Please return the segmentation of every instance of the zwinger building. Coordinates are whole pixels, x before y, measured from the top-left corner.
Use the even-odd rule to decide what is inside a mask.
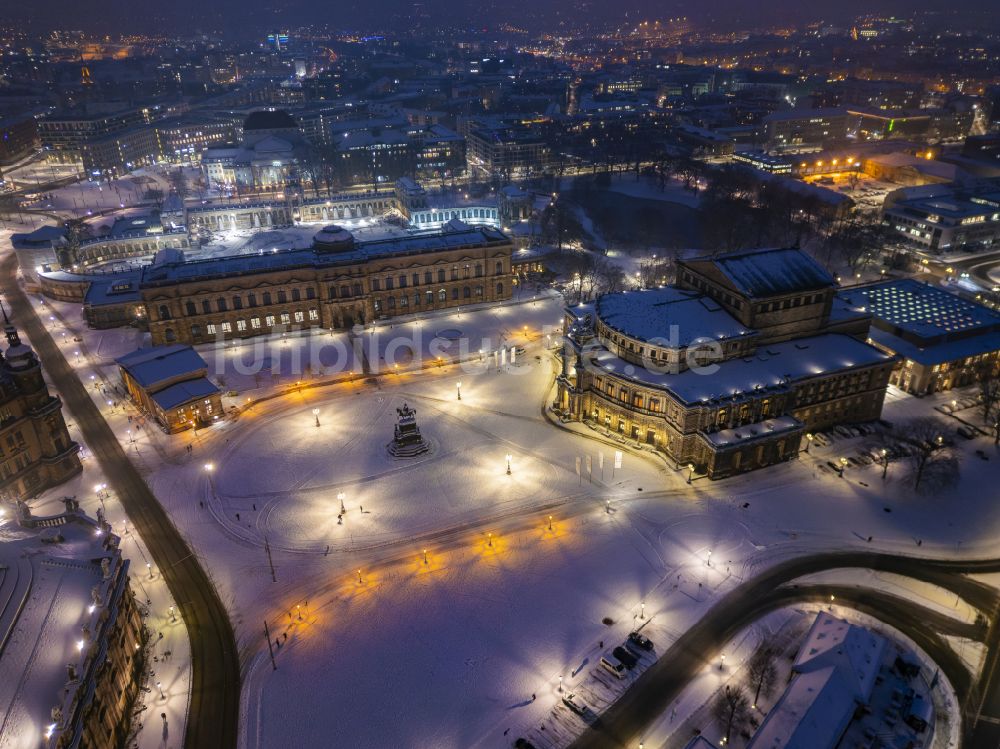
[[[678,466],[717,479],[796,457],[804,434],[842,423],[879,419],[895,357],[866,343],[872,314],[841,296],[834,280],[815,260],[797,248],[744,251],[680,261],[674,286],[610,294],[566,310],[566,341],[554,408],[566,419],[582,421],[621,440],[658,450]]]
[[[308,328],[340,329],[402,315],[510,299],[512,282],[512,242],[498,230],[483,226],[472,227],[454,220],[439,231],[358,243],[351,233],[337,226],[327,226],[316,234],[311,248],[185,262],[181,253],[165,253],[151,265],[144,267],[137,288],[147,316],[153,344],[196,343]]]

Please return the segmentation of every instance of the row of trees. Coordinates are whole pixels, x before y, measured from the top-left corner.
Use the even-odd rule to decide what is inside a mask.
[[[770,645],[764,645],[753,654],[747,664],[744,684],[728,684],[718,694],[712,704],[712,715],[724,730],[725,743],[729,745],[733,733],[745,732],[751,720],[752,711],[756,709],[761,696],[771,696],[777,684],[778,674],[775,662],[780,652]]]

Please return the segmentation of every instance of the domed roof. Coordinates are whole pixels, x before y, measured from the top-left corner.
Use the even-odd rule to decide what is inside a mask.
[[[297,128],[297,123],[293,117],[285,110],[258,110],[250,114],[246,119],[244,123],[244,131],[264,130],[293,128]]]
[[[315,234],[313,240],[313,245],[316,250],[321,251],[347,251],[354,248],[354,237],[349,231],[337,225],[328,225]]]

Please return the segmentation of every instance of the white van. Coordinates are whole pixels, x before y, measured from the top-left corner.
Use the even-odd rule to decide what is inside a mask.
[[[601,657],[600,663],[601,667],[619,679],[624,679],[627,670],[624,664],[620,661],[612,654],[608,652]]]

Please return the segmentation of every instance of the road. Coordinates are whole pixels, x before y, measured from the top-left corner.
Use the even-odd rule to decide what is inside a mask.
[[[804,601],[821,602],[835,594],[837,602],[864,611],[907,634],[926,651],[952,683],[965,710],[964,721],[970,749],[996,749],[999,726],[990,717],[980,720],[981,708],[993,709],[1000,701],[1000,684],[996,677],[998,634],[995,622],[998,603],[996,591],[965,576],[965,572],[988,572],[1000,569],[1000,560],[968,562],[927,560],[872,553],[846,552],[814,555],[782,562],[729,593],[659,657],[658,661],[572,745],[573,749],[605,749],[635,746],[643,731],[657,720],[684,688],[740,630],[777,608]],[[938,634],[955,632],[953,623],[944,623],[936,613],[882,592],[838,585],[791,585],[796,578],[824,570],[850,567],[872,569],[907,575],[951,590],[973,605],[983,607],[994,624],[989,627],[964,632],[986,642],[989,652],[984,677],[977,686],[956,654]]]
[[[84,440],[120,499],[134,532],[138,532],[150,553],[156,569],[164,578],[188,629],[192,658],[192,692],[184,744],[187,749],[230,749],[236,746],[240,695],[239,661],[232,627],[223,604],[198,560],[136,469],[129,460],[75,372],[56,345],[29,301],[15,281],[16,259],[12,252],[0,262],[0,275],[4,280],[4,293],[15,323],[29,338],[47,373],[82,432]]]

